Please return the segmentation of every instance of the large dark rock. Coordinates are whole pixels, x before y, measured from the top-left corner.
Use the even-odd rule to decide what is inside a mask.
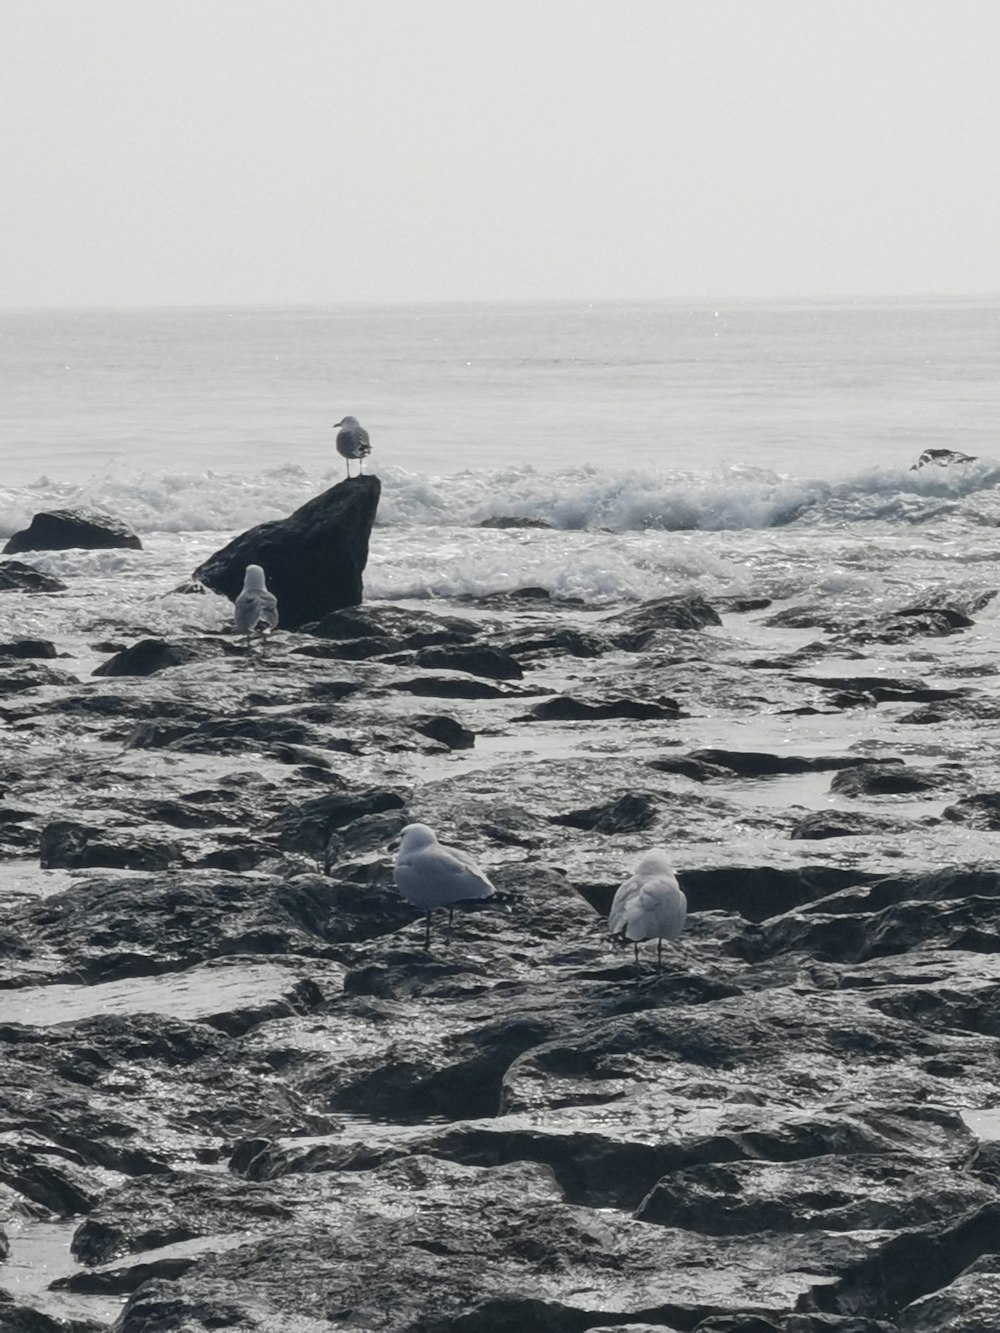
[[[281,627],[292,630],[318,620],[331,611],[360,604],[363,594],[362,575],[367,562],[369,540],[381,490],[379,478],[368,475],[341,482],[297,509],[287,518],[264,523],[240,535],[197,568],[194,575],[210,588],[234,600],[242,588],[247,564],[258,564],[265,570],[268,587],[277,599]]]
[[[128,548],[143,549],[140,539],[124,522],[110,515],[82,510],[42,511],[34,515],[28,528],[14,534],[3,548],[4,555],[26,551],[41,550]]]

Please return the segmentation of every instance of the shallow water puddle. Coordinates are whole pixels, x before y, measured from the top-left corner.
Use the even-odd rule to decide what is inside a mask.
[[[201,965],[186,972],[125,979],[92,985],[52,985],[21,990],[0,992],[0,1022],[40,1026],[76,1022],[96,1015],[157,1013],[183,1020],[194,1021],[255,1006],[289,994],[296,981],[295,971],[269,964],[216,964]]]
[[[73,873],[60,869],[49,870],[40,868],[36,857],[32,859],[13,859],[0,861],[0,893],[43,898],[70,888],[73,882]]]
[[[992,1142],[1000,1140],[1000,1107],[979,1110],[962,1110],[960,1114],[962,1119],[973,1134],[982,1142]]]
[[[14,1217],[3,1222],[11,1245],[8,1259],[0,1265],[0,1284],[14,1295],[15,1300],[42,1310],[56,1318],[101,1320],[111,1324],[116,1318],[125,1299],[105,1295],[93,1296],[47,1290],[51,1282],[81,1270],[70,1252],[70,1243],[80,1220],[45,1221]]]

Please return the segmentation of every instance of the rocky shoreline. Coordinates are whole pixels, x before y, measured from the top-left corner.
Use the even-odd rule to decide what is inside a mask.
[[[1,1199],[0,1330],[68,1333],[351,1328],[401,1333],[562,1333],[613,1328],[700,1333],[932,1333],[1000,1328],[1000,1046],[999,796],[990,741],[999,718],[991,646],[970,631],[988,599],[938,599],[851,621],[829,601],[777,611],[760,598],[714,604],[681,595],[609,612],[527,590],[448,608],[375,604],[337,611],[248,653],[228,634],[106,642],[101,672],[84,678],[37,640],[0,643],[0,713],[7,745],[0,785],[0,849],[8,867],[40,867],[0,893]],[[420,819],[475,855],[499,888],[499,901],[460,915],[451,945],[421,949],[422,925],[393,887],[389,846],[404,823]],[[689,927],[661,977],[606,940],[606,910],[640,850],[667,848],[690,903]]]

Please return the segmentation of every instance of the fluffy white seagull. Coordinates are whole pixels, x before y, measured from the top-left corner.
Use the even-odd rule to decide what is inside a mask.
[[[243,589],[236,599],[234,609],[235,625],[238,632],[246,634],[248,651],[253,633],[267,634],[278,625],[278,610],[276,598],[266,587],[264,568],[253,564],[246,567]]]
[[[429,826],[418,822],[404,827],[394,869],[395,882],[405,900],[426,913],[425,949],[430,947],[431,915],[434,908],[447,906],[449,912],[446,943],[450,942],[454,906],[464,901],[485,899],[494,896],[494,886],[472,859],[462,851],[442,846]]]
[[[687,901],[672,870],[666,853],[658,849],[646,853],[640,858],[632,875],[620,885],[613,900],[608,922],[611,935],[633,943],[637,970],[639,966],[639,941],[657,939],[657,973],[662,969],[662,949],[664,939],[673,941],[681,934],[686,921]]]

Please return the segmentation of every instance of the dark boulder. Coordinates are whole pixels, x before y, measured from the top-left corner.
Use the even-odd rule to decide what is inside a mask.
[[[554,626],[541,632],[519,635],[507,639],[505,645],[508,650],[522,656],[549,656],[565,655],[583,658],[592,658],[600,656],[616,645],[616,639],[612,636],[599,635],[571,627]]]
[[[297,655],[327,660],[361,661],[371,659],[385,657],[400,650],[403,646],[401,642],[382,638],[365,638],[361,639],[308,641],[293,650]]]
[[[44,869],[105,867],[136,870],[162,870],[181,860],[181,850],[175,842],[134,835],[117,830],[91,828],[71,820],[55,820],[42,829],[39,848],[40,866]]]
[[[677,719],[681,714],[676,701],[666,698],[656,701],[650,701],[631,698],[616,698],[597,703],[591,703],[566,696],[555,696],[534,706],[529,714],[520,720],[561,721],[586,721],[625,718],[636,720]]]
[[[57,686],[70,686],[76,683],[76,678],[69,673],[34,661],[22,661],[16,665],[5,663],[0,664],[0,695],[19,693],[48,685]]]
[[[202,640],[196,643],[169,643],[162,639],[143,639],[107,660],[91,673],[95,676],[148,676],[167,668],[185,664],[222,654],[219,645],[209,640]]]
[[[943,809],[943,817],[951,822],[961,824],[984,831],[995,831],[1000,829],[1000,792],[993,791],[973,794]]]
[[[353,793],[332,793],[292,805],[268,822],[263,832],[284,850],[299,851],[319,857],[324,857],[332,832],[366,816],[405,808],[404,798],[393,790],[373,788]]]
[[[704,782],[714,779],[730,779],[735,776],[734,771],[727,767],[711,764],[689,756],[664,756],[650,761],[647,766],[658,771],[680,775],[698,782]]]
[[[830,790],[849,796],[921,793],[934,790],[940,786],[945,775],[932,771],[909,768],[898,760],[887,763],[871,763],[843,769],[836,774],[831,781]]]
[[[723,749],[708,748],[692,751],[688,758],[701,764],[724,769],[740,777],[758,778],[777,775],[792,775],[822,770],[855,768],[867,761],[856,756],[823,755],[816,757],[789,755],[777,755],[766,752],[738,751]]]
[[[648,792],[627,792],[613,801],[551,817],[553,823],[606,834],[640,831],[647,829],[656,821],[658,808],[656,801]]]
[[[42,511],[34,515],[28,528],[14,534],[3,548],[4,555],[26,551],[43,550],[124,548],[142,550],[141,540],[124,522],[110,515],[82,510]]]
[[[889,827],[884,819],[858,813],[825,809],[813,811],[796,822],[789,835],[794,840],[823,840],[837,837],[867,835],[888,831]]]
[[[959,451],[941,447],[924,449],[915,464],[911,465],[910,470],[916,470],[928,464],[934,464],[939,466],[976,461],[977,456],[971,456]]]
[[[475,733],[463,726],[455,719],[445,714],[414,720],[412,724],[415,730],[452,750],[473,748],[475,742]]]
[[[673,595],[644,602],[636,608],[623,614],[610,617],[633,630],[696,630],[712,625],[721,625],[721,619],[713,607],[700,596],[679,596]]]
[[[194,575],[208,587],[234,600],[242,589],[246,567],[256,563],[265,570],[268,587],[277,599],[281,626],[292,630],[320,619],[329,612],[361,603],[363,593],[362,576],[367,561],[369,540],[382,486],[376,476],[363,476],[339,483],[302,506],[286,518],[261,524],[237,537],[196,569]]]
[[[370,639],[388,641],[412,649],[436,644],[469,642],[481,631],[476,622],[453,616],[442,616],[426,611],[416,611],[394,606],[355,606],[332,611],[316,622],[307,626],[308,633],[320,638],[345,641]]]
[[[57,657],[57,651],[54,644],[50,640],[32,639],[19,639],[0,644],[0,657],[10,657],[22,659],[51,659]]]
[[[463,671],[473,675],[503,680],[520,680],[524,675],[518,662],[509,654],[494,648],[472,645],[424,647],[416,653],[416,665],[430,669],[446,669]]]
[[[31,593],[48,593],[66,591],[67,585],[58,579],[20,561],[9,560],[0,562],[0,591],[9,591]]]
[[[455,699],[490,699],[508,697],[510,692],[481,680],[462,677],[433,677],[429,676],[394,682],[388,688],[422,697],[450,698]]]

